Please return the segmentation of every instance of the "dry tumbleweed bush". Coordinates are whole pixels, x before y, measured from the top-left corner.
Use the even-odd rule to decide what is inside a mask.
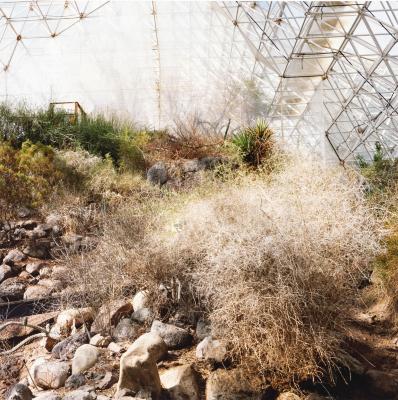
[[[378,240],[380,233],[371,212],[366,206],[360,186],[342,169],[326,167],[310,162],[300,162],[290,166],[267,182],[257,179],[237,187],[224,188],[209,198],[190,203],[178,217],[179,231],[167,241],[168,252],[173,255],[177,270],[186,271],[210,310],[210,319],[215,333],[228,341],[236,359],[260,372],[271,372],[275,378],[315,378],[330,372],[336,362],[341,338],[350,307],[354,302],[358,285],[369,261],[379,250]]]

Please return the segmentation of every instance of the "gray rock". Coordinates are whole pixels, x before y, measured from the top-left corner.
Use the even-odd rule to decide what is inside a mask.
[[[120,320],[115,329],[112,336],[117,341],[122,341],[135,339],[137,336],[139,327],[132,322],[129,318],[125,318],[121,320]]]
[[[98,348],[89,344],[84,344],[79,347],[76,351],[72,360],[72,374],[78,374],[85,371],[95,365],[98,360],[99,352]]]
[[[28,286],[25,291],[23,296],[24,300],[28,300],[44,298],[50,296],[53,290],[50,288],[40,285],[31,285],[33,286]]]
[[[53,356],[62,360],[71,359],[77,348],[86,343],[88,343],[88,337],[87,333],[83,332],[79,332],[67,338],[60,342],[55,345],[52,351]]]
[[[18,277],[9,278],[4,280],[0,285],[0,298],[11,300],[9,301],[16,300],[21,300],[25,291],[27,284]]]
[[[48,242],[41,242],[43,243],[32,244],[27,246],[23,249],[23,253],[28,256],[34,258],[45,259],[49,257],[49,249],[50,247]]]
[[[160,376],[161,383],[163,388],[167,389],[170,396],[171,400],[183,400],[187,399],[192,400],[199,400],[200,396],[199,385],[198,383],[199,379],[197,372],[193,369],[191,365],[183,365],[181,366],[173,367],[162,373]]]
[[[117,344],[118,343],[112,342],[107,347],[110,352],[117,354],[121,354],[123,349],[122,348],[122,347]]]
[[[117,378],[109,371],[107,371],[101,381],[97,384],[96,383],[96,388],[100,390],[104,390],[109,388],[113,386],[117,381]]]
[[[66,388],[76,389],[86,384],[86,379],[84,375],[80,373],[77,374],[73,374],[66,380],[65,385]]]
[[[173,325],[162,323],[161,321],[155,320],[152,324],[151,328],[151,332],[158,333],[160,337],[164,340],[169,349],[181,349],[190,346],[192,342],[192,336],[189,332],[182,328],[177,327]]]
[[[10,266],[6,264],[2,264],[1,266],[0,264],[0,283],[6,279],[12,277],[13,275],[13,270]]]
[[[9,400],[31,400],[33,399],[33,395],[31,391],[28,386],[24,385],[26,384],[17,383],[12,387],[11,388],[8,393],[6,399]]]
[[[160,162],[159,162],[150,167],[147,173],[147,178],[148,182],[154,185],[158,185],[160,186],[166,183],[168,179],[168,176],[167,169],[164,163]]]
[[[31,370],[30,374],[34,381],[37,386],[44,389],[57,389],[64,386],[69,374],[69,367],[68,363],[64,362],[55,361],[51,362],[42,361],[39,363],[33,364]]]
[[[26,260],[27,256],[19,250],[17,249],[13,249],[15,250],[11,250],[5,257],[3,261],[4,264],[7,264],[12,266],[14,263],[18,263],[23,261]]]
[[[97,347],[106,347],[110,344],[112,340],[110,336],[102,336],[101,334],[97,334],[90,339],[90,344]]]
[[[90,392],[83,390],[79,389],[65,394],[63,398],[63,400],[94,400],[96,399],[96,395]]]

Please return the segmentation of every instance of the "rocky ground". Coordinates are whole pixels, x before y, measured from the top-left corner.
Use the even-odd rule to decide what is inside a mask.
[[[0,233],[3,245],[0,255],[0,306],[1,320],[0,341],[2,348],[0,371],[0,397],[9,400],[76,400],[145,399],[197,400],[269,399],[285,400],[312,399],[398,399],[398,349],[395,333],[384,319],[382,307],[355,314],[347,344],[346,368],[334,386],[305,383],[290,391],[257,385],[229,360],[226,345],[221,338],[212,337],[210,326],[203,319],[193,324],[179,315],[170,315],[165,321],[155,320],[145,291],[139,291],[129,298],[105,304],[98,310],[87,308],[62,308],[60,304],[62,292],[68,289],[68,270],[57,257],[66,251],[70,254],[91,250],[96,244],[92,238],[64,232],[60,219],[55,213],[41,218],[26,210],[20,213],[20,219],[5,226]],[[153,184],[165,184],[168,180],[163,164],[156,164],[147,177]],[[186,173],[194,172],[209,166],[193,162],[185,165]]]

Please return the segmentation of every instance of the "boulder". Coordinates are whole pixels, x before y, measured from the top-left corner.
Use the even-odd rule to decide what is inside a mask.
[[[34,381],[37,386],[44,389],[57,389],[64,386],[69,374],[69,367],[68,363],[64,362],[56,361],[46,361],[42,359],[37,359],[33,364],[30,371],[30,375]]]
[[[11,277],[14,275],[13,270],[10,266],[6,264],[2,264],[1,266],[0,264],[0,283],[6,279]]]
[[[183,400],[187,399],[192,400],[199,400],[200,396],[198,380],[199,380],[197,372],[193,369],[191,365],[183,365],[181,366],[173,367],[164,372],[160,376],[161,383],[163,388],[167,389],[170,396],[171,400]]]
[[[206,400],[257,400],[259,397],[259,393],[254,392],[251,384],[247,376],[239,369],[230,370],[218,369],[210,374],[206,383]]]
[[[225,359],[227,351],[225,345],[222,341],[218,340],[213,340],[209,335],[199,343],[196,348],[196,357],[200,360],[208,360],[212,361],[221,362]]]
[[[86,332],[79,332],[71,336],[58,343],[53,347],[52,352],[53,356],[62,360],[66,360],[72,358],[75,352],[79,347],[88,342],[88,336]]]
[[[31,400],[33,399],[33,395],[29,387],[24,384],[20,383],[18,383],[11,387],[6,396],[6,400]]]
[[[22,300],[27,284],[26,282],[18,277],[13,277],[4,280],[0,285],[0,298],[6,299],[10,301],[17,300]]]
[[[6,264],[13,266],[15,263],[19,263],[25,260],[26,260],[27,256],[24,253],[17,249],[15,249],[8,252],[8,253],[3,260],[3,263]]]
[[[136,324],[132,324],[134,323],[128,318],[123,318],[125,319],[120,320],[115,329],[112,336],[117,341],[122,341],[131,340],[135,339],[138,335],[137,335],[139,328]]]
[[[78,309],[71,309],[65,310],[60,313],[57,318],[56,323],[52,329],[52,333],[55,335],[67,335],[71,332],[72,326],[79,326],[85,323],[91,322],[93,320],[94,312],[92,308],[82,308]]]
[[[153,399],[159,399],[162,388],[156,363],[167,353],[167,346],[161,337],[157,333],[151,332],[141,336],[130,346],[125,354],[121,357],[120,364],[120,374],[117,388],[118,392],[124,389],[132,391],[136,393],[140,391],[150,392]]]
[[[33,243],[27,246],[23,249],[23,253],[27,256],[34,258],[45,259],[49,257],[50,242],[46,242],[42,242],[33,244]]]
[[[162,323],[161,321],[155,320],[152,324],[151,328],[151,332],[157,333],[165,342],[169,349],[181,349],[190,346],[192,342],[192,336],[189,332],[182,328],[177,327],[173,325]]]
[[[101,334],[97,334],[90,339],[90,344],[97,347],[106,347],[110,344],[111,340],[111,337],[107,336],[102,336]]]
[[[166,183],[168,179],[168,174],[167,169],[164,163],[160,162],[158,162],[148,169],[147,174],[147,181],[152,184],[160,186]]]
[[[65,388],[77,389],[78,388],[82,386],[86,383],[86,379],[84,375],[80,373],[76,374],[72,374],[66,381],[65,384]]]
[[[96,399],[96,395],[95,394],[85,390],[78,389],[71,392],[65,394],[63,398],[63,400],[94,400]]]
[[[78,374],[85,371],[95,365],[98,359],[99,353],[98,348],[89,344],[84,344],[77,349],[72,360],[72,375]]]
[[[91,327],[91,331],[97,333],[109,330],[110,326],[116,326],[121,318],[128,316],[132,313],[133,309],[133,305],[131,301],[118,300],[101,306],[95,319]]]
[[[138,291],[134,296],[132,302],[133,308],[135,312],[148,307],[148,295],[146,291]]]

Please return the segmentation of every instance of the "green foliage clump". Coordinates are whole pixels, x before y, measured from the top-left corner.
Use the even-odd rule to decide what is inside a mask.
[[[59,167],[57,158],[54,151],[51,147],[39,143],[35,144],[29,141],[25,141],[20,149],[16,149],[6,142],[0,142],[0,190],[1,194],[0,205],[0,216],[2,220],[6,219],[11,216],[20,207],[35,207],[40,205],[58,183],[63,179],[63,175]]]
[[[236,134],[234,136],[231,141],[232,145],[237,151],[242,161],[250,166],[257,167],[261,165],[263,161],[269,158],[273,153],[275,146],[274,137],[274,133],[269,127],[267,122],[263,120],[257,120],[255,125],[248,127]]]

